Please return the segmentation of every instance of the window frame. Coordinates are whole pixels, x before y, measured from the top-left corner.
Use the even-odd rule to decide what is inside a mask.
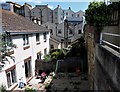
[[[37,59],[42,59],[42,54],[41,53],[37,53]]]
[[[13,84],[17,83],[16,68],[13,69],[6,73],[7,81],[8,88],[10,88]],[[9,78],[10,78],[9,80],[7,75],[10,74]],[[13,70],[15,75],[12,74],[12,72]],[[14,77],[13,78],[13,76],[14,76]],[[10,82],[10,83],[9,84],[9,82]]]
[[[40,40],[40,33],[36,33],[36,42],[39,42]]]
[[[70,35],[74,33],[73,32],[70,28],[69,30],[69,33]]]
[[[61,34],[62,34],[62,33],[61,29],[56,30],[59,31],[56,33]]]
[[[81,34],[82,32],[82,30],[80,28],[78,31],[78,34]]]
[[[23,43],[24,47],[25,45],[29,45],[29,35],[28,34],[24,34],[23,37]]]
[[[45,42],[47,39],[47,33],[43,33],[43,38]]]
[[[44,51],[44,55],[47,55],[47,48],[45,48]]]

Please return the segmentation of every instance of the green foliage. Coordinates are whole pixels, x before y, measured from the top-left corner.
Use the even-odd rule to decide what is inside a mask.
[[[25,92],[36,92],[36,89],[34,88],[26,87],[25,90]]]
[[[9,40],[9,36],[6,34],[2,34],[1,36],[0,34],[1,39],[0,37],[0,62],[4,62],[4,60],[7,60],[6,56],[13,58],[9,55],[10,50],[13,50],[11,49],[16,48],[16,45],[11,42],[7,41]],[[0,67],[1,69],[1,65]]]
[[[6,86],[2,84],[0,87],[0,92],[7,92],[6,87]]]
[[[107,5],[103,2],[91,2],[88,7],[88,8],[85,12],[86,17],[85,15],[85,17],[88,24],[96,27],[100,26],[104,26],[106,24],[107,20]]]
[[[60,54],[60,53],[56,51],[57,52],[53,52],[51,55],[51,58],[54,59],[58,59],[58,58]]]
[[[68,50],[61,48],[63,49],[55,49],[50,51],[50,53],[47,58],[49,57],[49,60],[53,60],[64,59],[68,51]],[[45,58],[46,58],[46,57],[45,56]]]
[[[46,62],[51,60],[51,56],[52,55],[48,54],[44,56],[44,61],[46,61]]]
[[[85,15],[87,16],[85,16],[87,24],[88,24],[97,28],[97,30],[101,31],[103,27],[103,26],[108,25],[110,24],[110,20],[112,22],[111,16],[114,12],[115,11],[119,9],[120,2],[118,3],[115,2],[107,5],[103,2],[91,2],[88,7],[89,8],[85,11]]]
[[[66,55],[66,57],[75,57],[73,56],[77,57],[81,57],[81,59],[84,55],[85,51],[85,44],[84,43],[85,41],[83,37],[82,37],[78,39],[76,43],[72,44],[72,48],[70,50]]]

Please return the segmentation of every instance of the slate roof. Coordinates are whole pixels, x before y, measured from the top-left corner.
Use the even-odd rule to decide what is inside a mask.
[[[8,11],[4,10],[0,10],[0,13],[2,13],[2,26],[5,31],[10,32],[14,32],[12,33],[17,32],[17,33],[22,32],[20,33],[24,32],[31,33],[41,32],[45,33],[43,32],[48,32],[49,30],[42,26],[40,26],[25,18],[24,17],[13,12]]]

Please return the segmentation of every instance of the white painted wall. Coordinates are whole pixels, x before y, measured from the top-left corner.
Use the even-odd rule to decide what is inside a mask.
[[[32,74],[32,75],[36,74],[34,73],[35,69],[35,61],[37,58],[37,52],[41,51],[43,54],[44,52],[44,49],[47,48],[47,54],[49,51],[49,43],[50,33],[47,34],[47,39],[45,43],[43,40],[43,33],[41,33],[40,40],[40,44],[38,45],[36,45],[36,34],[30,34],[29,37],[29,46],[31,47],[25,50],[22,48],[24,47],[23,44],[23,40],[22,35],[14,36],[12,36],[13,42],[13,44],[16,44],[17,48],[14,49],[14,53],[13,55],[15,58],[15,64],[11,59],[10,65],[8,62],[4,69],[2,70],[4,71],[0,72],[0,84],[4,83],[7,87],[7,82],[5,70],[9,68],[13,65],[16,65],[16,71],[17,83],[19,83],[19,80],[22,76],[23,78],[23,82],[27,83],[26,82],[25,71],[24,59],[25,59],[31,56],[31,60]],[[42,56],[42,60],[44,55],[44,54]],[[3,80],[4,78],[4,82]]]
[[[1,84],[6,85],[7,88],[7,82],[6,75],[5,71],[1,71],[3,72],[0,72],[0,85],[3,85]]]
[[[75,13],[75,14],[77,18],[79,14],[79,17],[81,17],[85,15],[85,13],[84,12],[80,10],[81,11],[79,11]]]

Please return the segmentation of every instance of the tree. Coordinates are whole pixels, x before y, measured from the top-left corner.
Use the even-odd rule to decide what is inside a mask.
[[[72,57],[70,56],[75,57],[81,57],[81,59],[84,55],[85,49],[85,41],[83,37],[81,37],[78,39],[77,40],[73,45],[72,43],[72,48],[70,50],[67,54],[66,57]]]
[[[0,43],[0,63],[1,61],[0,67],[0,71],[3,66],[4,68],[5,61],[6,61],[10,62],[9,61],[7,58],[7,56],[14,60],[13,58],[14,58],[12,55],[11,57],[9,53],[11,49],[12,50],[14,48],[16,48],[16,45],[11,42],[10,39],[10,35],[6,34],[8,33],[3,33],[0,37],[1,37],[0,40],[1,40]],[[1,66],[1,64],[2,64],[2,65]]]
[[[94,26],[98,29],[97,30],[99,29],[100,31],[106,23],[108,19],[107,16],[107,5],[103,2],[91,2],[88,7],[88,8],[85,12],[85,16],[87,24],[92,25],[90,26]]]

